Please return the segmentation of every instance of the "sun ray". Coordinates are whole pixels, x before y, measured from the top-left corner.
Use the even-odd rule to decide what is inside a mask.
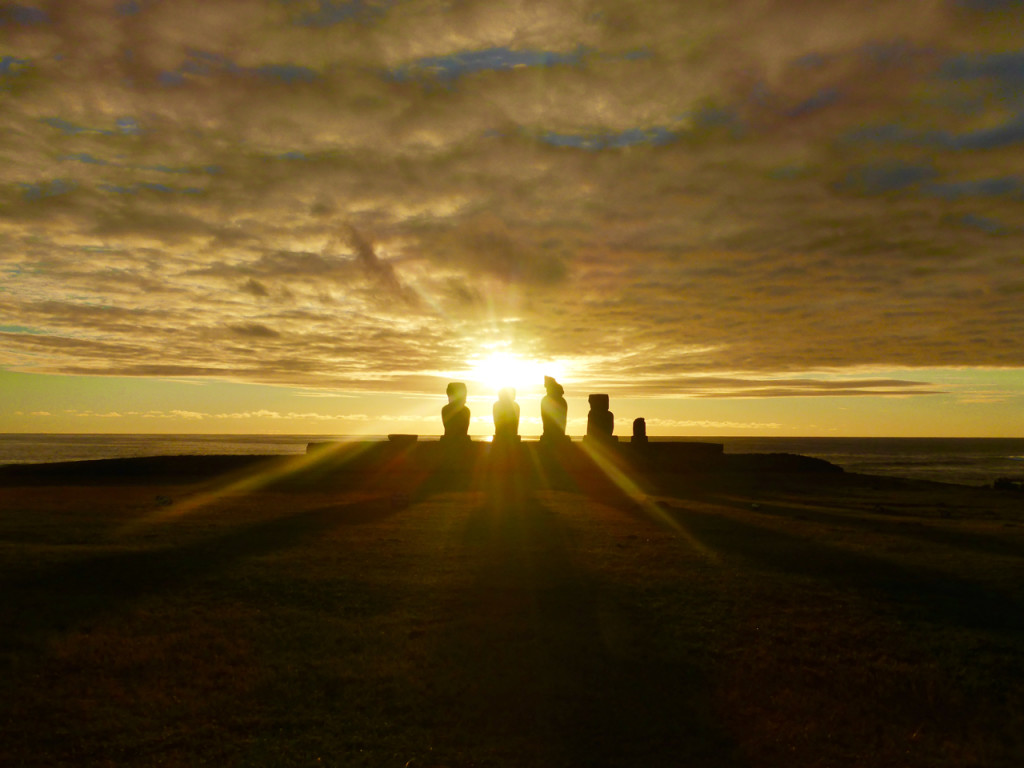
[[[665,512],[639,485],[621,465],[621,459],[613,454],[609,447],[595,442],[584,441],[581,445],[583,450],[597,468],[650,517],[675,532],[700,554],[715,563],[720,562],[720,556],[699,541],[677,520]]]
[[[132,534],[143,528],[177,520],[210,506],[221,499],[237,494],[251,493],[260,490],[291,477],[315,471],[318,467],[327,466],[335,467],[353,459],[372,445],[367,442],[342,443],[316,452],[286,458],[219,478],[217,486],[201,490],[177,503],[163,507],[128,523],[117,530],[120,535]]]

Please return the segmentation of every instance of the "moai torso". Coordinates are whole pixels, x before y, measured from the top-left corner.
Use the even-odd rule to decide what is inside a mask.
[[[541,413],[543,430],[542,439],[553,440],[560,440],[565,438],[567,418],[567,403],[564,397],[564,389],[553,377],[545,376],[544,383],[546,395],[541,402]]]
[[[505,441],[512,442],[518,440],[518,429],[520,414],[520,408],[514,399],[514,390],[509,389],[500,391],[498,400],[493,407],[493,416],[495,428],[495,442]]]
[[[612,437],[614,429],[614,415],[609,409],[609,396],[605,394],[591,394],[588,399],[590,406],[590,410],[588,414],[587,437],[607,440]]]
[[[467,394],[466,386],[459,382],[451,382],[446,389],[449,401],[442,409],[441,414],[444,429],[443,440],[468,440],[468,429],[470,422],[470,409],[465,405]]]
[[[471,415],[470,409],[463,403],[449,403],[442,408],[442,419],[444,427],[444,436],[447,438],[463,438],[468,437],[468,431]]]

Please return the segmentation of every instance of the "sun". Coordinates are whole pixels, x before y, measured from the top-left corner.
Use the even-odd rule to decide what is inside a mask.
[[[521,393],[543,389],[544,376],[553,376],[557,378],[562,374],[562,367],[556,363],[525,358],[506,351],[494,351],[483,357],[471,360],[467,376],[470,381],[480,384],[495,392],[506,387],[512,387]]]

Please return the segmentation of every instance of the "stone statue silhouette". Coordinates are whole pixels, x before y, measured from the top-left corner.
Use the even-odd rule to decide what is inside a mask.
[[[590,407],[588,415],[586,438],[599,441],[612,442],[617,439],[613,437],[614,425],[614,415],[609,409],[609,394],[590,394],[588,400]]]
[[[493,407],[493,417],[495,428],[494,442],[510,443],[519,441],[518,429],[520,416],[520,407],[515,401],[515,388],[504,388],[499,391],[498,398]]]
[[[540,438],[542,442],[557,442],[566,440],[567,403],[564,397],[564,389],[553,377],[545,376],[544,381],[546,395],[541,401],[541,414],[543,430]]]
[[[460,441],[469,440],[468,429],[470,422],[470,410],[466,405],[467,391],[466,384],[459,382],[450,382],[447,387],[446,391],[449,401],[442,409],[441,416],[444,428],[444,434],[441,440],[454,441]]]
[[[633,420],[633,433],[631,439],[631,443],[647,443],[648,439],[646,431],[646,423],[644,418],[640,417]]]

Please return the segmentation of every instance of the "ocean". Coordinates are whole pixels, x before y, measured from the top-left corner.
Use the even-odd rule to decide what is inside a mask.
[[[652,438],[653,441],[684,440],[723,443],[727,453],[794,453],[824,459],[853,472],[974,485],[989,485],[999,477],[1024,478],[1024,438],[882,438],[703,437]],[[33,463],[166,455],[276,455],[304,453],[307,442],[336,439],[361,440],[384,440],[385,436],[365,437],[335,437],[319,435],[138,435],[84,434],[0,434],[0,463]]]

